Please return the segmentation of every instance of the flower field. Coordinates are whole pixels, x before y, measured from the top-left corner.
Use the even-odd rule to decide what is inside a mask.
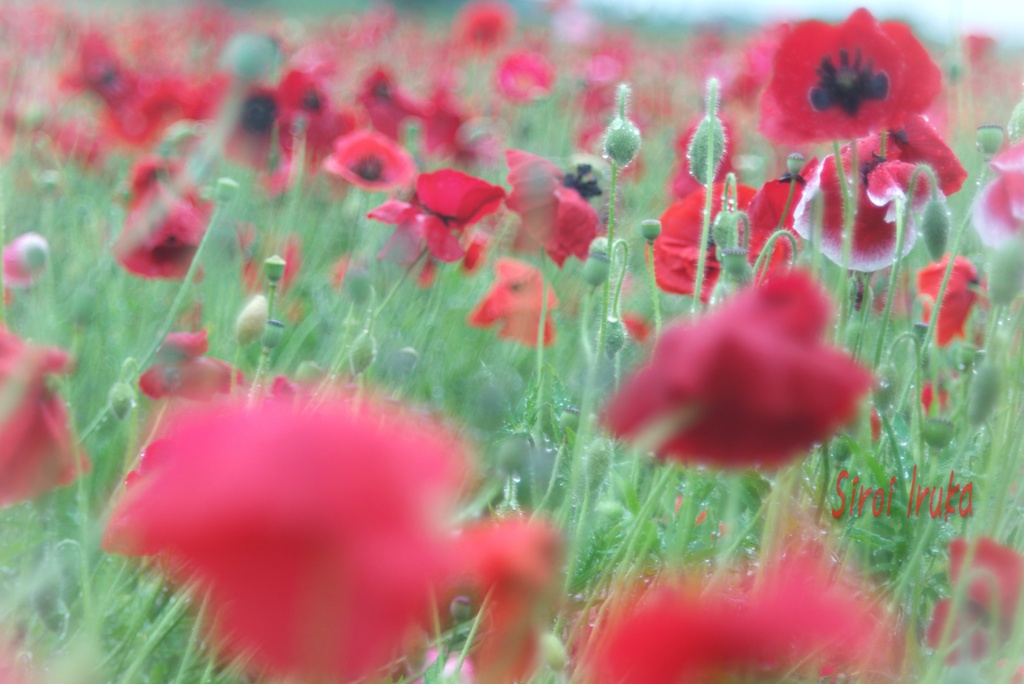
[[[569,1],[364,4],[360,6],[113,5],[0,4],[0,277],[0,684],[320,684],[329,682],[662,684],[724,682],[1024,682],[1024,216],[1024,56],[983,34],[958,34],[936,43],[909,25],[859,9],[835,23],[804,17],[757,27],[628,23]]]

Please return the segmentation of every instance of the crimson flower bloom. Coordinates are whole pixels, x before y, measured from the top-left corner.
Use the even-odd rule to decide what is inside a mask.
[[[411,185],[417,171],[415,162],[410,154],[391,139],[379,133],[369,130],[359,130],[338,138],[334,143],[333,151],[323,164],[324,170],[368,191],[384,191],[400,189]]]
[[[983,244],[989,247],[998,247],[1014,237],[1024,234],[1024,142],[1020,142],[997,155],[990,161],[990,166],[999,176],[988,184],[978,195],[973,211],[973,223]]]
[[[979,277],[974,265],[966,258],[958,256],[954,261],[952,273],[942,302],[938,309],[938,321],[936,325],[936,343],[941,347],[945,347],[955,338],[964,339],[964,328],[974,303],[978,297]],[[917,275],[918,290],[924,311],[924,322],[928,323],[938,296],[944,274],[949,262],[948,254],[939,262],[930,264],[919,271]]]
[[[663,231],[654,243],[654,260],[656,283],[662,291],[692,296],[695,290],[706,191],[702,188],[687,197],[672,204],[661,217]],[[749,211],[751,222],[747,258],[753,263],[777,226],[782,209],[780,204],[777,214],[773,214],[767,204],[768,198],[760,199],[757,212],[753,211],[752,201],[760,194],[748,186],[736,185],[737,209]],[[705,262],[705,274],[701,298],[706,304],[717,282],[721,266],[717,259],[717,248],[710,234]],[[790,251],[787,241],[778,241],[770,265],[777,266],[785,262]],[[713,184],[712,215],[717,216],[721,209],[724,183]]]
[[[716,310],[693,322],[680,323],[666,330],[657,341],[650,362],[630,377],[604,410],[603,421],[618,437],[654,439],[658,455],[727,468],[777,467],[828,436],[855,416],[859,401],[872,386],[872,376],[845,354],[822,341],[830,319],[830,302],[818,284],[807,274],[795,272],[771,277],[763,284],[740,292]]]
[[[590,242],[596,237],[599,219],[596,211],[587,200],[602,193],[589,165],[579,165],[574,173],[564,174],[552,163],[541,157],[517,150],[507,150],[505,154],[509,170],[508,182],[513,188],[505,204],[521,217],[522,227],[516,242],[517,250],[534,251],[541,247],[560,268],[571,254],[582,261],[586,260]]]
[[[471,590],[479,606],[485,599],[482,637],[474,652],[478,681],[493,683],[519,681],[527,679],[536,665],[539,633],[543,629],[545,616],[559,590],[558,578],[562,555],[560,534],[545,522],[522,519],[508,519],[502,521],[479,524],[463,531],[457,541],[454,560],[461,579],[460,585]]]
[[[209,222],[210,205],[199,200],[198,192],[182,180],[180,163],[155,157],[146,157],[139,160],[132,170],[130,182],[131,194],[128,213],[123,230],[113,247],[114,256],[124,268],[135,275],[150,278],[181,279],[185,276]]]
[[[774,142],[789,144],[857,138],[873,132],[901,126],[909,115],[924,112],[941,88],[941,72],[907,26],[897,22],[879,22],[864,8],[852,13],[843,23],[833,26],[821,21],[809,21],[796,25],[782,40],[775,54],[771,79],[761,100],[760,130]]]
[[[484,298],[468,316],[467,321],[472,327],[487,327],[500,323],[498,334],[499,338],[513,340],[532,348],[537,346],[540,319],[543,308],[545,284],[542,273],[530,264],[515,259],[501,258],[495,264],[496,280]],[[550,346],[555,341],[555,331],[550,312],[558,306],[558,299],[549,283],[547,289],[547,316],[544,323],[543,346]]]
[[[420,252],[419,245],[423,242],[432,255],[441,261],[452,262],[461,259],[465,252],[459,240],[466,227],[497,211],[505,197],[505,190],[473,176],[450,169],[443,169],[432,173],[420,175],[416,182],[416,195],[411,203],[397,200],[390,200],[369,212],[367,217],[398,227],[383,251],[389,255],[399,255],[397,260],[407,262],[415,259]]]
[[[217,394],[230,392],[234,372],[231,366],[222,360],[205,357],[209,346],[206,329],[194,333],[182,332],[168,334],[157,353],[156,360],[139,378],[139,387],[145,395],[153,399],[168,397],[178,397],[199,401],[209,400]]]
[[[474,119],[460,104],[447,86],[439,85],[433,92],[430,102],[430,110],[424,119],[424,143],[428,153],[441,157],[449,157],[458,163],[467,165],[480,164],[487,164],[499,158],[503,147],[496,133],[481,119]]]
[[[461,445],[435,425],[368,403],[357,406],[332,398],[317,407],[298,408],[285,401],[267,401],[249,409],[242,405],[215,406],[174,418],[164,431],[161,460],[128,487],[112,513],[110,527],[116,528],[120,549],[154,551],[178,581],[190,583],[207,596],[214,629],[227,655],[247,655],[252,663],[275,676],[314,681],[352,681],[370,676],[397,656],[411,630],[427,622],[433,589],[444,576],[449,545],[441,526],[446,507],[457,493],[464,472]]]
[[[796,672],[805,672],[816,680],[820,666],[870,669],[888,665],[888,627],[877,610],[870,609],[871,599],[849,581],[835,582],[807,559],[786,560],[753,588],[715,586],[702,592],[691,586],[655,588],[638,605],[615,611],[602,626],[588,660],[590,681],[623,684],[648,684],[654,682],[697,684],[718,681],[782,681]]]
[[[504,96],[514,103],[528,103],[546,96],[551,92],[555,79],[554,69],[544,56],[534,52],[520,51],[509,55],[498,65],[497,80],[499,89]]]
[[[89,467],[85,457],[79,452],[67,427],[67,416],[64,402],[50,388],[46,376],[69,374],[72,365],[66,352],[57,349],[32,347],[5,329],[0,328],[0,394],[3,398],[4,409],[0,422],[0,507],[31,499],[51,489],[69,484],[80,471]]]
[[[364,107],[373,127],[382,134],[396,141],[400,138],[402,124],[409,118],[424,118],[429,112],[429,108],[424,104],[414,99],[397,86],[391,74],[383,68],[377,68],[364,80],[357,98],[360,104]]]
[[[279,129],[281,147],[288,156],[293,155],[297,128],[302,125],[306,161],[311,166],[318,166],[331,152],[333,143],[338,137],[351,133],[355,128],[356,122],[353,113],[336,109],[330,101],[325,84],[313,72],[300,69],[291,69],[281,80],[277,88],[277,102],[280,108]]]
[[[931,648],[938,648],[950,619],[956,622],[950,627],[952,639],[947,643],[955,643],[969,637],[969,642],[962,647],[971,655],[969,659],[978,660],[985,658],[995,642],[1006,643],[1011,637],[1024,583],[1024,557],[1011,548],[999,544],[992,539],[983,537],[979,539],[970,565],[965,567],[970,542],[965,539],[957,539],[950,542],[950,578],[955,586],[964,574],[969,583],[965,603],[958,614],[951,614],[952,599],[943,599],[936,604],[926,638]],[[958,650],[949,655],[949,662],[959,661]]]
[[[505,42],[515,29],[515,12],[512,6],[502,0],[472,0],[461,8],[454,18],[452,26],[452,39],[455,46],[483,51],[490,51]]]

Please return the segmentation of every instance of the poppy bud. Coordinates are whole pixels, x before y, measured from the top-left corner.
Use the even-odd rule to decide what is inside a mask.
[[[567,660],[567,656],[565,647],[559,638],[554,634],[550,632],[546,632],[541,638],[541,650],[543,654],[545,664],[554,671],[560,671],[565,667]]]
[[[593,256],[598,255],[607,258],[608,256],[609,244],[607,238],[603,237],[596,237],[590,243],[588,251],[589,255]]]
[[[268,281],[272,284],[276,284],[282,278],[286,264],[286,260],[276,254],[264,260],[264,270]]]
[[[613,447],[608,439],[598,439],[592,443],[586,455],[585,467],[587,489],[593,492],[603,484],[610,468],[613,454]]]
[[[217,180],[214,195],[216,202],[220,204],[224,204],[230,201],[236,194],[240,187],[236,181],[227,177],[222,177]]]
[[[261,338],[262,346],[268,349],[274,349],[281,341],[284,334],[284,324],[279,321],[271,319],[266,322],[266,326]]]
[[[739,220],[738,212],[725,211],[721,211],[715,218],[712,228],[712,238],[714,242],[718,247],[719,251],[736,247],[739,240],[739,232],[738,228]]]
[[[310,361],[302,361],[296,370],[295,379],[299,384],[310,384],[318,382],[323,379],[325,372],[317,363]]]
[[[805,156],[799,153],[792,153],[787,158],[787,171],[791,177],[795,177],[799,175],[805,164]]]
[[[955,430],[954,424],[947,420],[940,418],[928,418],[924,423],[922,427],[922,435],[926,443],[933,448],[940,449],[950,444]]]
[[[950,217],[945,203],[937,199],[931,199],[926,205],[922,214],[921,227],[926,247],[932,261],[939,261],[945,253],[947,244],[950,225]]]
[[[838,463],[842,463],[849,459],[852,453],[846,438],[841,437],[832,441],[829,453],[834,461]]]
[[[473,617],[473,607],[470,599],[466,596],[459,595],[455,597],[451,602],[449,608],[450,614],[455,621],[459,623],[467,621]]]
[[[1004,245],[993,255],[990,268],[988,289],[991,301],[997,305],[1009,305],[1020,291],[1024,277],[1024,241],[1014,238]]]
[[[264,295],[254,295],[246,304],[236,319],[235,326],[235,336],[240,345],[245,346],[257,341],[262,337],[269,317],[268,300]]]
[[[609,358],[613,358],[625,345],[628,335],[625,325],[619,320],[609,318],[607,322],[605,345],[605,353]]]
[[[975,425],[980,425],[989,417],[999,402],[1001,387],[1000,371],[995,364],[988,360],[984,360],[975,371],[974,378],[969,390],[968,401],[968,420]]]
[[[579,410],[574,408],[568,408],[563,410],[559,418],[559,424],[563,431],[564,432],[576,432],[579,424]]]
[[[111,413],[119,420],[124,420],[135,406],[136,402],[136,395],[132,386],[126,382],[118,380],[111,388],[108,394],[108,403]]]
[[[607,280],[610,268],[610,262],[607,255],[591,252],[583,267],[583,276],[587,283],[593,287],[597,287]]]
[[[652,242],[659,237],[662,231],[662,225],[660,220],[656,219],[647,219],[641,222],[640,227],[641,234],[646,241]]]
[[[1002,145],[1004,136],[1004,132],[1002,126],[988,124],[977,127],[977,147],[986,158],[990,158],[997,154]]]
[[[638,155],[641,145],[641,137],[639,129],[629,120],[624,118],[615,118],[606,130],[604,141],[604,154],[609,160],[620,168],[628,166]]]
[[[355,340],[350,354],[349,361],[350,369],[354,375],[360,375],[371,366],[376,357],[376,342],[371,332],[365,329]]]
[[[746,249],[741,247],[734,247],[732,248],[720,249],[721,261],[724,272],[735,282],[741,284],[745,284],[751,281],[753,276],[753,272],[748,260],[748,254]]]
[[[506,475],[517,473],[523,470],[532,447],[532,443],[529,438],[520,434],[511,436],[501,442],[497,450],[496,461],[495,465],[498,471]]]
[[[978,355],[978,350],[972,346],[964,344],[957,347],[955,354],[956,363],[961,370],[966,370],[972,367]]]
[[[726,141],[724,128],[717,116],[718,102],[718,79],[711,78],[708,83],[707,115],[703,118],[691,139],[687,154],[691,175],[702,185],[706,187],[712,182],[725,153]],[[712,159],[711,178],[708,178],[708,164],[709,152]]]
[[[232,37],[224,50],[221,61],[224,66],[228,67],[238,80],[244,82],[253,82],[265,80],[269,77],[279,60],[279,50],[275,41],[267,35],[255,34],[240,34]]]
[[[1008,137],[1011,145],[1015,145],[1024,139],[1024,98],[1015,107],[1012,112],[1008,123],[1007,130]]]

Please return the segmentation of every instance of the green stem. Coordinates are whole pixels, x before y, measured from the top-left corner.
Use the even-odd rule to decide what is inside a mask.
[[[613,255],[615,220],[615,213],[617,194],[618,164],[611,162],[611,179],[609,197],[609,213],[607,239],[609,258]],[[610,275],[605,280],[603,289],[602,312],[599,330],[597,348],[599,354],[604,348],[604,344],[607,328],[607,321],[610,303]]]
[[[696,316],[702,305],[701,303],[705,273],[713,203],[713,179],[715,168],[714,145],[709,143],[707,149],[705,172],[705,203],[702,221],[702,226],[696,275],[695,290],[691,304],[691,316]],[[714,109],[717,93],[712,92],[709,100],[712,104],[708,109],[707,120],[713,123]]]
[[[877,369],[882,357],[887,330],[889,326],[894,295],[897,285],[900,267],[902,263],[902,255],[905,236],[905,227],[912,202],[914,183],[911,183],[911,201],[906,203],[905,207],[902,198],[896,198],[896,235],[895,260],[891,269],[886,297],[886,301],[872,363],[872,369]],[[865,302],[861,304],[870,308],[870,302]]]
[[[536,361],[536,367],[535,371],[537,384],[536,405],[537,414],[535,428],[536,437],[538,444],[542,444],[543,438],[544,393],[544,371],[543,367],[545,351],[545,324],[548,314],[548,283],[543,273],[543,266],[545,254],[541,248],[540,259],[540,266],[538,270],[541,275],[542,285],[542,306],[537,328]]]
[[[764,276],[764,272],[758,275],[758,272],[764,262],[769,260],[774,251],[774,246],[779,238],[785,238],[789,240],[792,252],[791,264],[795,262],[798,252],[798,244],[794,235],[787,230],[782,229],[776,231],[769,237],[761,251],[754,265],[753,270],[758,281]],[[767,264],[763,270],[767,272]]]
[[[647,270],[655,320],[655,338],[660,337],[661,325],[661,318],[659,290],[657,286],[654,265],[654,243],[649,241],[645,250],[647,258]]]

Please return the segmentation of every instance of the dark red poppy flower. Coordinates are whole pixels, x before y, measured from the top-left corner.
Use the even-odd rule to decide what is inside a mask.
[[[1024,234],[1024,142],[1020,142],[997,155],[990,161],[990,167],[997,173],[997,178],[985,186],[978,195],[973,210],[973,224],[983,244],[989,247],[999,247],[1014,237]]]
[[[468,315],[467,322],[474,327],[488,327],[500,323],[498,334],[499,338],[517,341],[532,349],[537,346],[541,314],[543,309],[545,283],[542,273],[530,264],[510,258],[500,258],[495,265],[496,281],[475,309]],[[546,288],[547,292],[547,317],[544,323],[544,347],[554,343],[555,331],[550,312],[558,306],[558,299],[549,283]]]
[[[208,225],[211,209],[208,203],[200,201],[197,190],[190,185],[181,171],[181,163],[154,157],[147,157],[138,161],[131,171],[129,208],[123,230],[113,247],[114,256],[124,268],[133,274],[149,278],[181,279],[185,276]]]
[[[412,184],[417,172],[415,161],[410,154],[391,139],[375,131],[359,130],[335,140],[331,155],[323,163],[324,170],[366,190],[375,191],[386,191],[404,188]]]
[[[959,191],[967,177],[967,172],[954,153],[927,119],[917,114],[907,118],[901,128],[890,132],[887,141],[890,146],[887,152],[886,158],[897,158],[901,161],[912,164],[928,164],[936,174],[939,190],[947,197]],[[873,153],[881,154],[881,141],[879,135],[871,136]]]
[[[506,202],[508,208],[518,214],[523,226],[516,239],[516,249],[533,252],[542,247],[560,268],[571,254],[582,260],[586,259],[590,243],[596,237],[599,220],[596,210],[587,201],[602,194],[596,179],[589,165],[579,165],[574,173],[565,174],[552,163],[541,157],[517,150],[507,150],[505,154],[509,170],[508,180],[513,189]]]
[[[799,23],[783,38],[774,57],[772,77],[761,100],[760,131],[776,143],[793,144],[831,140],[848,140],[886,129],[898,129],[910,115],[922,113],[941,89],[941,72],[907,26],[897,22],[878,22],[866,9],[860,8],[835,27],[819,20]]]
[[[498,136],[485,119],[475,118],[456,100],[449,87],[442,84],[435,89],[430,100],[430,110],[424,118],[424,141],[427,152],[438,157],[447,157],[458,163],[468,165],[489,164],[499,158],[503,147]]]
[[[460,579],[455,584],[473,595],[478,605],[484,602],[481,639],[475,648],[474,656],[478,682],[509,682],[526,680],[537,663],[539,636],[559,588],[558,578],[562,555],[560,534],[544,521],[515,518],[476,525],[460,532],[455,553],[455,570]]]
[[[68,419],[64,403],[47,382],[47,377],[70,373],[72,365],[67,354],[59,349],[34,347],[0,327],[0,393],[4,398],[5,407],[0,424],[0,507],[31,499],[49,490],[71,483],[80,471],[88,469],[88,463],[77,447],[68,429]]]
[[[500,92],[509,100],[516,103],[528,103],[546,96],[550,94],[554,85],[555,77],[554,69],[543,55],[528,51],[518,51],[509,55],[498,64],[497,82]]]
[[[830,317],[830,302],[820,286],[806,273],[776,274],[762,284],[740,292],[711,313],[695,321],[678,324],[666,330],[657,341],[650,362],[627,380],[605,409],[602,420],[615,435],[642,441],[655,440],[655,450],[660,456],[728,468],[776,467],[830,436],[855,416],[861,399],[873,385],[872,376],[844,353],[823,342]]]
[[[470,240],[462,264],[463,271],[470,274],[475,273],[486,260],[486,255],[490,242],[490,237],[485,233],[481,231],[476,231]]]
[[[231,366],[222,360],[205,357],[209,347],[206,329],[195,333],[181,332],[168,334],[157,353],[155,362],[139,377],[139,387],[145,395],[153,399],[177,397],[199,401],[206,401],[218,394],[230,392],[233,379],[237,376]]]
[[[990,538],[983,537],[978,540],[970,566],[965,566],[971,542],[965,539],[950,541],[950,578],[954,585],[963,580],[968,582],[966,599],[958,614],[952,614],[952,599],[943,599],[936,604],[926,639],[931,648],[938,648],[950,619],[955,621],[951,628],[951,644],[969,639],[965,649],[956,649],[949,655],[949,662],[957,662],[962,650],[966,650],[972,660],[983,660],[996,643],[1006,643],[1011,637],[1024,583],[1024,556]]]
[[[671,181],[671,192],[679,199],[685,198],[704,187],[694,177],[691,172],[688,153],[691,142],[700,124],[699,119],[677,138],[675,148],[678,165],[678,169]],[[734,170],[732,166],[732,151],[739,145],[734,133],[736,129],[729,121],[722,121],[726,140],[725,152],[719,164],[714,180],[721,181],[726,175]]]
[[[972,263],[965,258],[958,256],[954,261],[953,269],[939,312],[935,331],[937,344],[941,347],[945,347],[955,338],[964,339],[964,328],[978,295],[980,282],[977,270]],[[936,302],[949,258],[948,254],[939,262],[930,264],[917,272],[918,290],[923,309],[924,322],[928,323]]]
[[[654,264],[657,286],[664,291],[677,294],[692,295],[695,291],[706,191],[703,188],[670,206],[661,216],[662,232],[654,242]],[[717,281],[720,268],[716,253],[717,249],[709,235],[702,292],[702,299],[706,304]],[[755,189],[742,185],[737,185],[737,209],[746,210],[755,194]],[[724,183],[713,184],[712,217],[721,212]],[[752,226],[751,244],[763,243],[766,238],[757,236],[758,227]],[[752,249],[747,252],[756,261],[757,252]],[[768,234],[774,231],[774,224]]]
[[[462,258],[465,252],[459,240],[466,227],[497,211],[505,198],[505,190],[480,179],[451,169],[443,169],[432,173],[420,175],[416,182],[416,195],[411,203],[391,199],[368,213],[369,218],[397,226],[383,253],[389,256],[399,255],[399,262],[408,262],[410,254],[413,261],[420,252],[420,245],[424,243],[432,255],[441,261],[452,262]]]
[[[277,101],[280,107],[279,130],[281,146],[287,156],[291,156],[296,152],[294,148],[298,131],[301,127],[306,160],[311,167],[318,167],[332,151],[332,145],[336,139],[352,132],[356,125],[354,113],[337,109],[328,97],[326,85],[316,72],[294,68],[283,76],[277,88]]]
[[[435,425],[368,402],[356,405],[332,398],[315,407],[295,407],[291,401],[267,401],[250,408],[238,403],[214,406],[173,418],[163,431],[162,459],[127,488],[110,517],[122,548],[153,550],[178,581],[195,587],[208,600],[210,622],[227,656],[246,655],[254,666],[273,676],[315,681],[353,681],[371,676],[398,656],[410,632],[427,623],[434,590],[446,575],[449,543],[442,528],[443,517],[460,486],[464,471],[463,449],[455,439]]]
[[[13,288],[26,288],[32,286],[40,277],[46,264],[49,252],[48,242],[41,234],[30,232],[18,236],[3,248],[2,256],[3,262],[3,286]]]
[[[905,229],[903,253],[896,255],[896,198],[906,201],[915,165],[900,160],[898,150],[890,150],[884,158],[876,153],[878,141],[875,137],[858,141],[859,172],[855,176],[857,206],[852,238],[849,266],[852,270],[871,272],[887,267],[910,252],[918,235],[913,214],[921,210],[931,194],[926,176],[920,176],[912,202],[914,211]],[[843,201],[835,155],[828,155],[808,173],[806,186],[794,214],[794,230],[804,239],[812,239],[814,234],[814,199],[821,195],[821,253],[837,264],[843,265]],[[841,149],[841,158],[846,177],[850,177],[853,153],[849,145]]]
[[[648,590],[638,606],[624,600],[599,628],[587,664],[590,681],[623,684],[648,684],[654,682],[697,684],[722,681],[786,681],[803,672],[816,681],[821,666],[849,673],[871,671],[891,666],[890,627],[881,612],[873,608],[870,594],[850,580],[836,581],[809,560],[786,560],[752,587],[715,585],[702,591],[693,586],[661,587]]]
[[[462,7],[453,19],[452,32],[452,41],[455,46],[483,51],[490,51],[504,43],[514,31],[516,18],[514,8],[502,0],[471,0]]]
[[[429,112],[429,108],[406,93],[396,84],[390,72],[382,68],[377,68],[364,81],[356,98],[364,108],[373,127],[382,134],[398,142],[402,132],[402,124],[409,118],[423,119]]]

